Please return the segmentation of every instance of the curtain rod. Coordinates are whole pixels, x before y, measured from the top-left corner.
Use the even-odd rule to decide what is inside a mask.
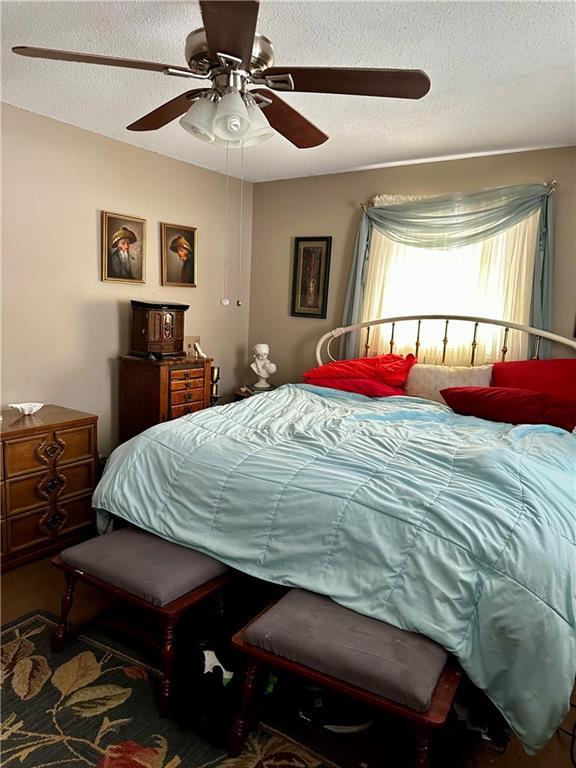
[[[557,179],[553,179],[553,180],[545,184],[548,196],[555,192],[559,190],[560,185]],[[373,206],[362,202],[357,205],[361,208],[366,212],[368,208]]]

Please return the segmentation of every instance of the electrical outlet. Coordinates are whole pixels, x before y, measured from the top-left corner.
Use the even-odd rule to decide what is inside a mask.
[[[200,342],[200,336],[195,335],[193,336],[184,336],[184,350],[186,355],[194,357],[195,356],[194,343]]]

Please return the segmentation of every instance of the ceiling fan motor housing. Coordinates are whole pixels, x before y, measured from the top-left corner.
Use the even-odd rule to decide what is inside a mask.
[[[192,72],[198,75],[207,75],[211,69],[205,29],[202,27],[192,31],[186,38],[185,53],[185,58]],[[259,72],[274,65],[274,52],[273,47],[269,39],[260,33],[256,33],[252,50],[250,65],[250,72]]]

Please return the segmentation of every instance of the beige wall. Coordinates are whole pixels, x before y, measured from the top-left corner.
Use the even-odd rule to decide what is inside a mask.
[[[557,194],[554,305],[554,331],[564,335],[572,335],[576,313],[576,147],[379,169],[256,184],[254,195],[254,209],[249,346],[259,341],[267,341],[271,347],[271,358],[280,367],[275,382],[300,381],[302,371],[315,364],[314,351],[316,341],[325,332],[341,324],[343,303],[360,212],[359,204],[380,193],[439,194],[534,181],[539,182],[558,179],[561,187]],[[290,317],[290,288],[294,237],[329,235],[333,236],[328,311],[327,320]]]
[[[235,307],[238,246],[238,237],[230,239],[231,306],[222,307],[224,250],[223,213],[226,177],[3,104],[2,117],[3,182],[2,186],[3,320],[2,403],[31,400],[56,403],[96,413],[100,418],[100,452],[107,453],[116,441],[117,413],[117,357],[129,351],[130,299],[161,300],[190,303],[186,318],[186,334],[200,335],[204,350],[222,366],[221,393],[230,392],[243,377],[248,329],[252,184],[245,184],[243,308]],[[147,282],[143,286],[100,281],[100,210],[130,214],[147,220]],[[159,221],[198,227],[198,288],[160,287]],[[236,181],[231,186],[232,198],[231,221],[239,220],[239,187]]]

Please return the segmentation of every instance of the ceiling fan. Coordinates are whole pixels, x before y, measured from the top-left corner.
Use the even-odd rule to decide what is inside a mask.
[[[249,146],[263,141],[278,132],[298,148],[318,147],[329,137],[276,95],[275,91],[288,91],[416,99],[423,97],[431,87],[429,77],[421,70],[302,67],[275,67],[273,47],[267,38],[256,32],[259,0],[199,0],[204,27],[191,32],[186,39],[185,54],[188,68],[159,63],[23,46],[12,47],[13,52],[25,56],[154,71],[173,76],[200,79],[209,83],[208,87],[188,91],[167,102],[128,126],[128,131],[153,131],[182,116],[180,125],[197,137],[207,142],[232,146]]]

